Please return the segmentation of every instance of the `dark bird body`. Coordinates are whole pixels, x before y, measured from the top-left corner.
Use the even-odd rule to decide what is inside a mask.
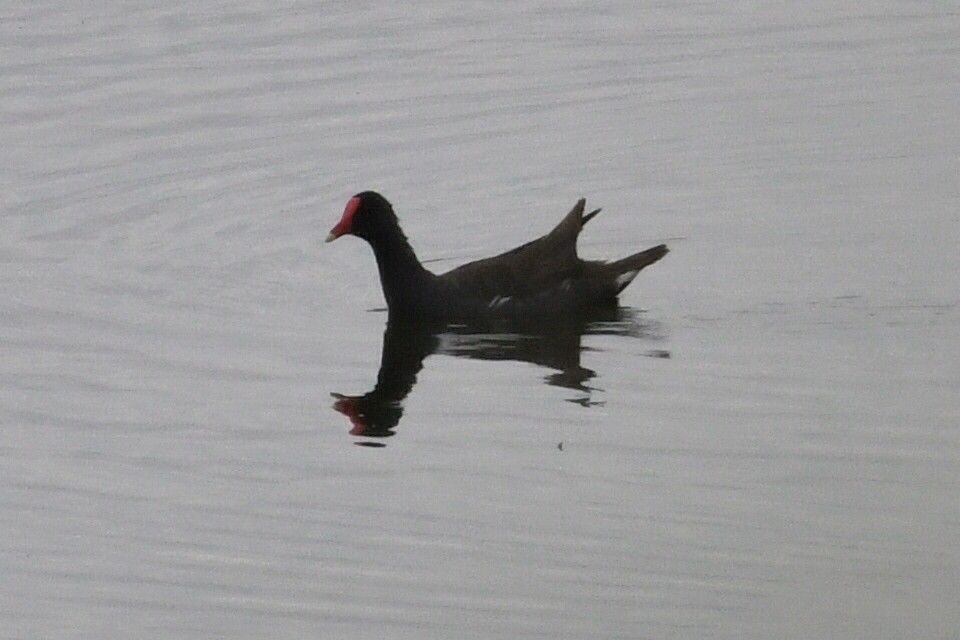
[[[538,319],[581,316],[600,306],[614,305],[619,294],[643,268],[661,259],[669,251],[663,244],[612,262],[581,260],[577,254],[577,239],[584,225],[598,213],[598,209],[585,214],[585,200],[581,199],[554,229],[543,236],[502,254],[468,263],[437,276],[423,267],[401,229],[391,204],[378,193],[367,191],[353,197],[348,203],[341,219],[328,236],[327,242],[345,234],[355,235],[367,241],[373,248],[390,317],[451,322]]]

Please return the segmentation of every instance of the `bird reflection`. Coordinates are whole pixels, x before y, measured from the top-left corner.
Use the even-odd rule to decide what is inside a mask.
[[[547,384],[581,392],[580,397],[569,400],[587,407],[603,403],[592,399],[592,393],[597,390],[587,384],[597,373],[581,365],[581,340],[584,335],[612,335],[657,338],[659,333],[656,323],[640,321],[637,309],[614,307],[585,318],[564,322],[549,322],[507,327],[450,325],[426,328],[420,325],[389,320],[385,329],[381,361],[375,388],[362,395],[330,394],[336,399],[332,407],[350,420],[352,435],[370,438],[391,437],[403,414],[402,402],[412,390],[426,358],[435,353],[482,360],[508,360],[532,363],[555,371],[544,378]],[[654,357],[670,357],[667,351],[655,350],[647,353]],[[369,441],[357,444],[381,446]]]

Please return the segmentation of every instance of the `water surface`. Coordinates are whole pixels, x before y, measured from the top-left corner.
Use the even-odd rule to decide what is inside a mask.
[[[960,627],[960,251],[960,125],[960,17],[949,3],[874,2],[866,6],[610,2],[422,4],[398,9],[371,3],[102,3],[94,8],[51,0],[11,6],[0,20],[0,571],[0,618],[4,637],[697,638],[952,638]],[[504,250],[549,230],[579,196],[604,209],[580,239],[584,257],[617,257],[663,241],[673,250],[625,291],[622,318],[551,336],[457,332],[400,341],[410,349],[384,403],[387,432],[358,431],[337,394],[360,398],[377,390],[386,325],[372,254],[359,240],[320,244],[351,194],[370,187],[390,197],[421,257],[438,270]]]

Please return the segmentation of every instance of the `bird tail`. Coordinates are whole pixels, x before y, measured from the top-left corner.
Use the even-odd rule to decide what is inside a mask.
[[[629,285],[641,270],[663,258],[670,251],[664,243],[656,246],[616,261],[606,264],[607,268],[617,275],[615,277],[618,294]]]

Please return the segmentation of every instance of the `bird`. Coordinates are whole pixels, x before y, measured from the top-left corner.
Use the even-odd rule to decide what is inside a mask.
[[[614,261],[584,260],[577,255],[577,240],[584,226],[599,213],[600,208],[585,213],[586,200],[581,198],[551,232],[502,254],[467,263],[441,274],[435,274],[423,266],[401,228],[393,207],[385,197],[374,191],[364,191],[350,198],[338,223],[331,230],[325,242],[331,242],[345,235],[352,235],[367,241],[373,250],[390,320],[458,322],[582,317],[596,309],[617,304],[618,295],[630,284],[641,270],[663,258],[670,250],[664,243]]]

